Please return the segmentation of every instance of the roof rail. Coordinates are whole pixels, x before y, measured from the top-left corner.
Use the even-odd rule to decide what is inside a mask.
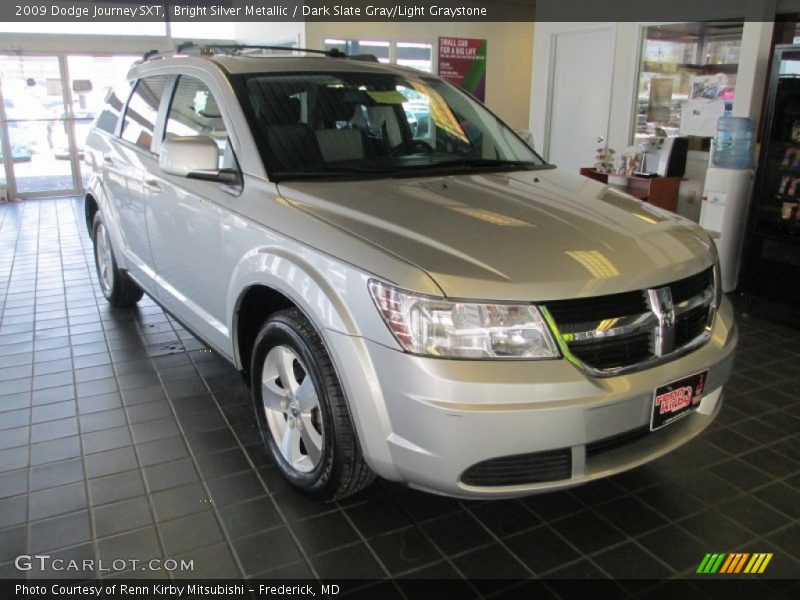
[[[216,54],[241,55],[248,50],[270,50],[275,51],[298,52],[323,55],[332,58],[351,58],[357,60],[374,60],[370,55],[359,55],[350,57],[340,50],[336,49],[325,50],[302,48],[297,48],[285,46],[258,45],[240,44],[212,44],[196,45],[189,40],[178,45],[175,50],[167,51],[151,50],[144,53],[139,63],[151,60],[165,58],[182,54],[189,55],[211,56]]]

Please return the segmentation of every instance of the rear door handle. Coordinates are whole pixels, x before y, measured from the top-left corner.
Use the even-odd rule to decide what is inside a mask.
[[[105,156],[104,155],[103,162],[106,164],[110,166],[112,166],[114,165],[114,161],[111,157]]]
[[[146,179],[144,182],[144,186],[155,193],[160,193],[161,189],[160,185],[157,180],[151,179]]]

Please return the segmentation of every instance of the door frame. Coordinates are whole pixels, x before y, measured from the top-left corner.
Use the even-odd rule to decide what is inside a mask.
[[[32,51],[13,50],[6,51],[6,55],[14,55],[20,58],[30,56],[57,57],[62,85],[62,99],[65,116],[63,122],[66,129],[72,184],[70,189],[18,193],[16,178],[13,168],[13,158],[10,153],[10,144],[3,92],[0,88],[0,131],[2,135],[3,165],[6,175],[6,191],[7,199],[33,199],[84,194],[85,190],[83,186],[82,169],[75,132],[75,119],[73,109],[73,96],[68,63],[68,56],[111,57],[129,55],[125,53],[84,51]],[[131,64],[139,57],[138,53],[130,52]]]
[[[607,31],[611,32],[612,36],[610,52],[611,62],[609,75],[610,87],[609,93],[608,112],[604,134],[604,138],[608,141],[613,103],[613,95],[614,77],[616,70],[616,61],[617,29],[615,25],[610,24],[594,27],[584,27],[550,33],[547,84],[548,91],[546,101],[544,131],[542,146],[542,156],[549,162],[553,109],[553,87],[555,83],[557,54],[557,43],[560,36]]]

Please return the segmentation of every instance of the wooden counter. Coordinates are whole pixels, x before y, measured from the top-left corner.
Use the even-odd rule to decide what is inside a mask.
[[[608,184],[609,175],[626,181],[626,185],[610,184],[610,186],[656,206],[677,213],[679,189],[681,177],[649,177],[617,175],[597,171],[593,168],[580,168],[580,174],[603,183]]]

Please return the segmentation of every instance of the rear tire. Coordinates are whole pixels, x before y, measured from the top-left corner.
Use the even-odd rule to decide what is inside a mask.
[[[375,477],[363,458],[344,394],[330,358],[317,331],[298,309],[290,309],[276,312],[265,322],[256,339],[251,362],[251,384],[256,416],[264,443],[281,473],[295,487],[308,494],[323,500],[340,499],[356,493],[371,483]]]
[[[110,304],[116,307],[127,307],[135,305],[142,297],[144,292],[130,277],[127,273],[118,269],[107,228],[99,211],[94,218],[93,225],[94,257],[98,281],[105,298]]]

